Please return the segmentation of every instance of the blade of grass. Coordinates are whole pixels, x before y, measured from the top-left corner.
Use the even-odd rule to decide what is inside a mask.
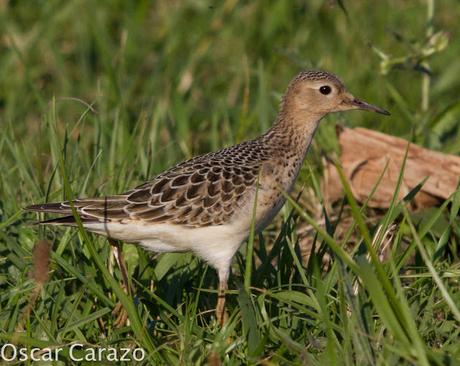
[[[260,175],[259,173],[256,183],[256,189],[254,195],[254,200],[250,230],[247,245],[245,263],[244,286],[245,289],[248,294],[250,293],[251,280],[253,259],[254,243],[255,232],[256,218],[256,214],[258,199],[259,181]]]
[[[460,323],[460,312],[448,291],[430,259],[422,243],[419,235],[416,230],[414,225],[406,208],[404,208],[404,213],[414,239],[420,254],[432,277],[439,289],[444,299],[452,312],[452,313],[456,320]]]
[[[314,228],[323,239],[330,247],[336,255],[346,263],[355,273],[359,273],[359,269],[356,263],[352,258],[325,230],[318,225],[315,220],[308,215],[286,192],[282,191],[282,193],[286,199],[292,206],[297,212],[300,216],[303,219],[310,225]]]

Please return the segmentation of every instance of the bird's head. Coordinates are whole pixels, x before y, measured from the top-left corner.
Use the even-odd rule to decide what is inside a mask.
[[[358,109],[370,111],[390,116],[389,112],[381,108],[358,99],[348,92],[342,82],[334,75],[330,73],[322,71],[306,71],[301,73],[293,79],[288,88],[284,101],[285,104],[290,104],[295,110],[313,115],[323,116],[329,113]]]

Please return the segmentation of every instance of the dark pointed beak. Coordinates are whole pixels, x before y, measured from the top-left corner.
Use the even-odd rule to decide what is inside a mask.
[[[363,101],[359,99],[355,98],[353,98],[349,103],[356,109],[366,110],[370,111],[389,116],[389,115],[392,115],[387,111],[381,108]]]

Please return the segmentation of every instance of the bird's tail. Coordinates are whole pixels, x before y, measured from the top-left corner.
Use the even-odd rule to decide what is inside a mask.
[[[52,213],[67,214],[71,214],[72,212],[69,202],[58,202],[54,203],[48,203],[33,205],[28,206],[24,208],[25,211],[38,212]]]
[[[65,216],[45,220],[36,222],[35,224],[54,225],[76,226],[76,220],[73,215],[71,207],[69,202],[57,202],[55,203],[47,203],[28,206],[24,208],[25,211],[34,212],[53,213],[65,215]],[[94,221],[87,217],[80,215],[81,223],[88,223]],[[78,208],[77,211],[78,214]]]

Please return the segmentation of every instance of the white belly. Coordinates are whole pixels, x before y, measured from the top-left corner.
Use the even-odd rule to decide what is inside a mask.
[[[176,252],[191,251],[208,262],[216,268],[221,268],[229,265],[233,256],[247,236],[247,232],[240,230],[237,225],[233,224],[195,228],[184,227],[179,225],[161,224],[157,224],[151,225],[143,223],[134,223],[132,222],[128,224],[114,223],[102,223],[86,224],[85,227],[90,231],[117,239],[140,244],[141,246],[150,251],[159,252]]]

